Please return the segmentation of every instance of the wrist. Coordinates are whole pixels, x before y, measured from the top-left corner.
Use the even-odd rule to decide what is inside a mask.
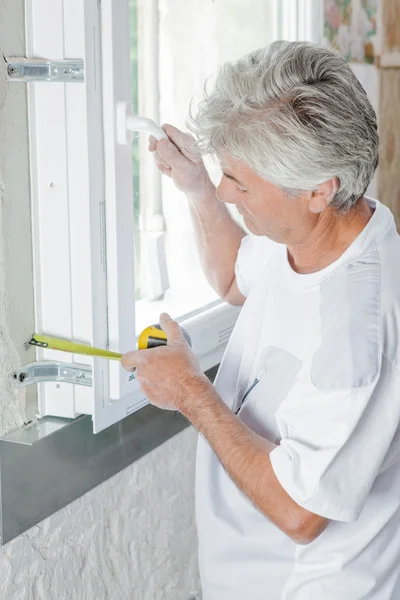
[[[178,409],[182,414],[196,426],[197,418],[199,413],[207,409],[211,405],[215,403],[217,395],[213,386],[213,385],[204,373],[195,376],[191,379],[186,391],[183,395],[180,405]]]
[[[194,191],[187,192],[186,195],[189,201],[195,203],[193,204],[197,204],[200,202],[206,202],[215,201],[216,197],[216,189],[214,185],[208,177],[208,180],[204,182],[204,184],[200,186]]]

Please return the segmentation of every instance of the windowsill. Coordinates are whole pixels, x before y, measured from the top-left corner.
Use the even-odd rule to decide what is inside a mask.
[[[82,416],[73,420],[47,417],[16,430],[0,439],[1,473],[0,516],[0,545],[8,542],[94,488],[188,427],[190,423],[177,411],[163,411],[148,404],[140,410],[96,435],[92,431],[92,421],[90,416]],[[217,370],[213,368],[205,373],[213,381]],[[29,494],[20,492],[29,489]]]

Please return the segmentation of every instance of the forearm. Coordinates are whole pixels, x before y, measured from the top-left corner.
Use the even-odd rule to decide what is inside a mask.
[[[224,203],[216,198],[214,186],[210,186],[207,192],[202,197],[188,196],[190,210],[192,218],[197,246],[203,270],[209,283],[221,297],[225,296],[233,281],[235,274],[235,264],[241,241],[246,234],[243,230],[232,218]]]
[[[276,445],[251,431],[225,404],[211,385],[209,389],[201,398],[184,410],[184,414],[207,440],[232,480],[258,509],[271,521],[288,535],[292,536],[297,527],[297,521],[303,517],[303,510],[290,497],[281,486],[274,473],[269,456]]]
[[[308,511],[297,504],[287,493],[281,485],[273,470],[270,459],[270,453],[276,448],[275,444],[251,431],[225,404],[211,385],[200,383],[197,389],[193,389],[196,400],[183,408],[182,412],[206,439],[214,451],[225,470],[237,486],[261,513],[298,544],[311,543],[326,527],[329,521]]]
[[[272,468],[270,456],[276,445],[247,428],[241,421],[224,403],[211,383],[201,370],[200,364],[193,351],[188,345],[182,329],[169,315],[162,313],[160,317],[160,325],[167,335],[168,345],[164,347],[133,351],[124,355],[121,360],[123,367],[130,371],[136,368],[136,377],[144,393],[151,403],[162,408],[178,410],[185,415],[208,441],[225,469],[235,483],[250,500],[263,514],[297,543],[307,543],[319,535],[327,525],[327,519],[312,513],[300,506],[289,496],[281,485]]]

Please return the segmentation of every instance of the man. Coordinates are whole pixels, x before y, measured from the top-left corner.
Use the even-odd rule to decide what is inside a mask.
[[[200,568],[204,600],[398,600],[400,596],[400,276],[400,242],[390,210],[364,195],[379,160],[376,116],[361,85],[339,53],[307,43],[277,42],[221,69],[213,90],[206,95],[191,126],[200,139],[194,148],[192,138],[167,125],[168,140],[150,141],[160,169],[187,194],[204,270],[211,284],[225,301],[243,306],[213,387],[203,374],[177,323],[164,313],[159,320],[169,339],[168,347],[125,354],[124,368],[137,370],[137,377],[150,401],[161,408],[180,410],[199,431],[196,494]],[[215,192],[201,161],[199,151],[214,153],[221,162],[223,177]],[[246,235],[230,216],[224,203],[234,203],[252,235]]]

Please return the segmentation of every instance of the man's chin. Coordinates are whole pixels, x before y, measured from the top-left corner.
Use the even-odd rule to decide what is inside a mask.
[[[256,223],[252,220],[244,217],[243,220],[246,227],[249,232],[253,235],[261,237],[266,237],[270,239],[270,240],[278,243],[282,243],[282,241],[280,240],[275,239],[275,237],[269,232],[263,231],[258,228]]]
[[[276,243],[280,244],[284,243],[281,239],[277,239],[277,237],[270,233],[272,232],[261,231],[255,227],[250,224],[246,223],[246,226],[250,233],[253,235],[261,237],[266,237],[270,240]]]

